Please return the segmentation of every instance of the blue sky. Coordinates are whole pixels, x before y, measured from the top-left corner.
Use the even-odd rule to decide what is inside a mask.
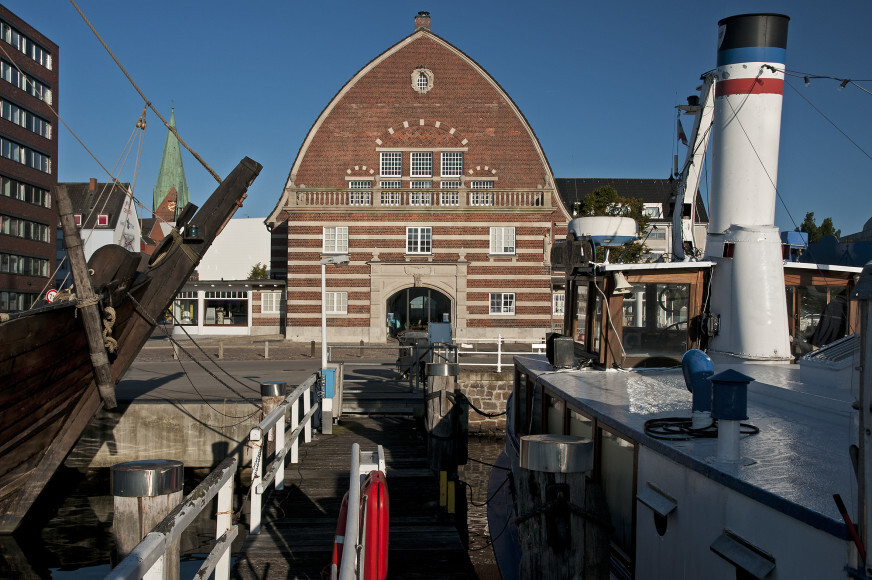
[[[675,106],[697,91],[699,75],[715,66],[717,21],[725,16],[753,12],[776,12],[790,15],[787,70],[855,80],[872,92],[872,1],[852,0],[824,3],[807,0],[666,2],[517,1],[443,0],[437,2],[379,1],[162,1],[77,0],[80,7],[149,99],[167,119],[174,106],[179,133],[222,177],[245,155],[265,165],[237,217],[266,217],[277,201],[299,147],[318,115],[346,81],[378,54],[413,32],[413,17],[420,9],[431,12],[432,31],[465,52],[487,70],[518,105],[540,140],[556,177],[667,178],[676,152],[685,156],[675,139]],[[839,91],[839,81],[789,78],[785,90],[778,186],[780,193],[775,225],[792,230],[812,210],[819,222],[829,215],[844,234],[859,231],[872,214],[870,179],[872,167],[872,96],[851,85]],[[61,117],[107,168],[117,165],[144,104],[69,2],[62,0],[5,0],[5,5],[60,46],[60,87],[58,97]],[[149,206],[167,131],[150,111],[137,173],[134,148],[118,177],[135,183],[135,195]],[[58,174],[60,181],[81,181],[106,175],[65,127],[60,127]],[[188,152],[182,152],[192,201],[200,204],[216,186],[215,181]],[[683,127],[689,132],[693,123],[686,116]]]

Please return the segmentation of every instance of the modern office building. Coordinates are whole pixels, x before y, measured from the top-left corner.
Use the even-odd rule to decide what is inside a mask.
[[[59,65],[58,47],[47,38],[0,4],[0,141],[0,261],[0,312],[23,311],[55,284],[56,242],[55,233],[58,219],[52,196],[57,180],[57,125]]]

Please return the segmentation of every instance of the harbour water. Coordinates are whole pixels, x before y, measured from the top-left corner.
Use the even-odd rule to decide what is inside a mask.
[[[108,469],[83,472],[63,467],[56,474],[42,495],[24,525],[12,536],[0,536],[0,578],[46,578],[79,580],[104,577],[110,571],[114,544],[112,533],[112,500]],[[466,491],[466,528],[460,523],[461,535],[468,537],[469,557],[480,579],[500,578],[489,542],[485,502],[490,469],[503,446],[502,438],[491,437],[469,437],[469,462],[459,471],[460,488]],[[214,522],[205,514],[181,540],[182,578],[193,578],[214,537]],[[185,494],[194,488],[208,472],[204,470],[185,469]],[[243,529],[234,546],[240,546],[245,537]],[[464,511],[461,503],[457,511]]]

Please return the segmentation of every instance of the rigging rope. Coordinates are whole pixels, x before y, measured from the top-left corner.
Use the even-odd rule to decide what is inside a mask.
[[[219,184],[223,181],[218,175],[194,150],[189,147],[179,135],[175,128],[171,126],[168,122],[152,104],[135,82],[108,46],[92,24],[84,14],[77,4],[75,0],[69,0],[73,6],[97,38],[101,44],[143,100],[148,108],[152,110],[164,124],[167,128],[179,141],[212,176]]]

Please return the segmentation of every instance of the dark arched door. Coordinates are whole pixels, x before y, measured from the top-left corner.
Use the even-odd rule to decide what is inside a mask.
[[[426,330],[429,322],[451,322],[451,302],[449,297],[434,289],[419,287],[413,287],[401,290],[388,298],[386,305],[387,318],[391,336],[395,336],[400,331],[413,329]]]

